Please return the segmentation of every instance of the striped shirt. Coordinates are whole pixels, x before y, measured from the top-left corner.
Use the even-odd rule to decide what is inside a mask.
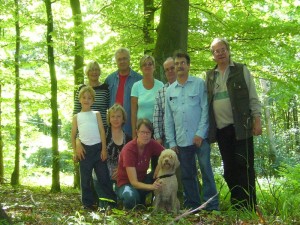
[[[94,87],[92,88],[96,91],[95,100],[92,106],[91,105],[91,110],[95,111],[99,111],[101,115],[102,121],[105,128],[107,127],[106,116],[107,111],[109,107],[109,92],[108,85],[106,84],[101,84],[100,86]],[[81,85],[76,92],[74,102],[73,116],[81,111],[81,105],[78,98],[79,91],[80,91],[82,87],[87,86],[85,85]]]

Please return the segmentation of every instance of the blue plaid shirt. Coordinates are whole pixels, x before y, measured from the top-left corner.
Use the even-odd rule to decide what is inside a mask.
[[[168,83],[166,83],[163,88],[159,90],[155,98],[154,112],[153,117],[154,138],[155,140],[160,139],[164,139],[165,133],[164,119],[165,109],[165,95],[166,91],[170,84]]]

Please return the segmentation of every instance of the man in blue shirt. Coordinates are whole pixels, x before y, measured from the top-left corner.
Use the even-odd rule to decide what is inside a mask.
[[[104,82],[109,85],[110,96],[109,107],[111,107],[114,103],[118,103],[123,106],[126,112],[127,116],[123,129],[126,134],[132,136],[131,121],[131,91],[133,84],[137,81],[142,79],[142,75],[136,72],[130,68],[130,51],[126,48],[119,48],[115,54],[115,58],[118,68],[118,70],[109,75]]]
[[[187,53],[177,52],[174,57],[175,63],[175,70],[177,75],[177,79],[174,83],[170,85],[166,92],[165,105],[165,131],[167,142],[171,148],[179,154],[181,173],[181,177],[184,190],[184,207],[195,209],[201,205],[200,190],[197,174],[196,157],[197,155],[202,176],[203,184],[203,201],[207,201],[211,197],[216,196],[206,207],[207,210],[218,210],[219,206],[215,182],[210,161],[210,146],[207,141],[208,127],[208,112],[207,95],[205,83],[202,79],[195,77],[189,75],[190,63],[190,58]]]

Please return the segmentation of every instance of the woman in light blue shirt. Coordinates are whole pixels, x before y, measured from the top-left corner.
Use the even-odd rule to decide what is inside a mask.
[[[154,78],[155,63],[155,59],[151,56],[145,54],[140,61],[140,68],[143,75],[143,79],[134,83],[131,93],[131,111],[132,133],[133,140],[136,136],[136,123],[139,118],[147,118],[152,122],[153,118],[155,98],[157,92],[164,86],[162,82]]]

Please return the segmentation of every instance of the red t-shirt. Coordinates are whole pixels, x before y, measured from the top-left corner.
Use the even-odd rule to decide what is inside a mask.
[[[118,103],[123,106],[124,93],[125,83],[128,77],[128,75],[122,75],[118,74],[119,76],[119,83],[116,96],[116,101],[114,102]]]
[[[130,182],[126,171],[126,167],[134,167],[136,168],[137,176],[138,181],[142,181],[144,180],[148,170],[150,161],[152,156],[159,156],[162,151],[163,151],[164,147],[156,142],[154,139],[151,139],[149,143],[145,146],[143,154],[139,157],[137,143],[137,139],[134,139],[126,144],[121,151],[120,156],[119,154],[118,169],[117,186],[119,187],[125,184],[129,184]]]

